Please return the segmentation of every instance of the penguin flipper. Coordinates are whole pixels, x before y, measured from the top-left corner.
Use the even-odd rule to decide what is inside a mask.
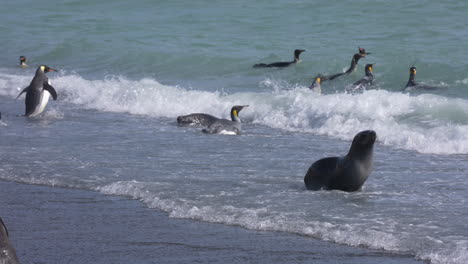
[[[25,88],[24,88],[16,98],[15,100],[16,100],[24,93],[28,90],[29,86]]]
[[[57,93],[53,87],[49,84],[48,83],[44,83],[43,89],[48,91],[52,96],[53,100],[57,100]]]

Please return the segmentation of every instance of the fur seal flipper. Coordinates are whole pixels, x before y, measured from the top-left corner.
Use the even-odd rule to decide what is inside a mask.
[[[331,190],[340,190],[350,192],[358,191],[362,186],[372,171],[373,167],[373,147],[377,136],[375,131],[367,130],[359,133],[355,136],[348,154],[342,157],[329,157],[321,159],[313,163],[308,170],[304,178],[304,182],[307,189],[312,190],[318,190],[322,189]]]

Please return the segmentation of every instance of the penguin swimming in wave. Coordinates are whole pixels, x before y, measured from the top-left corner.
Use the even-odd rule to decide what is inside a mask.
[[[262,63],[253,65],[254,68],[262,68],[279,67],[285,67],[289,66],[293,64],[299,63],[301,61],[299,58],[300,54],[303,52],[305,52],[305,50],[296,49],[294,52],[294,60],[289,62],[277,62],[268,64]]]
[[[415,66],[412,66],[409,71],[410,73],[409,79],[404,89],[406,91],[417,89],[428,90],[435,90],[439,87],[430,86],[421,84],[416,82],[415,80],[415,76],[417,71]]]
[[[365,76],[357,82],[353,83],[352,88],[348,89],[349,92],[365,91],[363,90],[367,89],[365,88],[373,84],[373,68],[374,64],[366,64],[365,69]]]
[[[24,68],[29,66],[26,64],[26,62],[27,60],[25,56],[21,56],[19,57],[20,61],[20,67]]]
[[[45,74],[51,71],[57,71],[54,69],[52,69],[47,66],[43,65],[37,69],[34,77],[31,82],[29,86],[23,89],[17,97],[17,100],[22,94],[26,92],[25,109],[25,116],[29,117],[33,117],[38,115],[42,113],[46,106],[48,102],[50,96],[52,96],[53,100],[57,100],[57,93],[53,87],[49,84],[47,76]]]
[[[348,74],[349,74],[355,71],[357,65],[359,60],[366,57],[366,55],[371,54],[370,52],[365,52],[367,51],[363,48],[359,48],[361,47],[358,48],[359,52],[354,54],[349,68],[345,72],[341,73],[334,74],[329,76],[323,76],[321,80],[324,81],[328,80],[332,80],[343,75]]]
[[[214,122],[205,129],[201,130],[205,133],[212,134],[217,134],[236,135],[240,134],[241,130],[241,121],[239,117],[239,112],[244,108],[249,106],[247,105],[243,105],[245,106],[233,106],[231,110],[231,119],[233,120],[221,119],[215,120]]]
[[[310,89],[315,92],[320,94],[322,93],[321,86],[321,82],[322,76],[319,75],[314,78],[314,82],[309,86],[309,90]]]

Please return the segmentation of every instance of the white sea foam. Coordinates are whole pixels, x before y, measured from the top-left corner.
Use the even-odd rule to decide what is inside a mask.
[[[324,135],[347,140],[351,140],[356,133],[365,129],[372,129],[376,131],[380,142],[386,145],[425,153],[444,154],[468,154],[468,100],[451,98],[428,94],[413,96],[408,94],[391,92],[383,90],[373,90],[354,95],[342,93],[323,95],[312,93],[306,87],[297,87],[291,90],[259,93],[247,92],[224,95],[218,92],[200,91],[164,85],[152,79],[131,80],[121,77],[114,77],[103,80],[87,80],[77,75],[66,75],[54,78],[54,84],[59,94],[59,101],[66,101],[90,109],[114,112],[125,112],[133,114],[170,118],[195,112],[202,112],[229,119],[229,109],[235,104],[247,104],[251,106],[240,114],[242,120],[279,129]],[[0,95],[16,96],[20,88],[17,83],[28,84],[24,77],[20,76],[2,74],[0,81]]]
[[[250,229],[264,231],[282,231],[315,237],[324,240],[354,246],[363,246],[376,249],[383,249],[391,251],[411,252],[421,259],[429,260],[433,263],[465,263],[467,258],[467,247],[464,241],[459,242],[455,250],[449,250],[439,241],[434,241],[424,237],[404,232],[395,232],[393,226],[397,224],[390,219],[382,219],[381,228],[373,227],[364,222],[355,222],[337,223],[333,221],[326,221],[312,220],[305,218],[301,215],[291,215],[291,212],[271,210],[266,207],[258,208],[246,208],[236,205],[220,205],[197,203],[191,200],[178,198],[174,199],[169,197],[163,198],[154,191],[152,183],[148,183],[133,181],[119,181],[97,188],[102,193],[112,195],[124,195],[143,201],[148,207],[160,209],[167,212],[170,217],[194,219],[209,222],[241,226]],[[428,243],[435,244],[432,248]],[[426,247],[420,247],[423,243]]]

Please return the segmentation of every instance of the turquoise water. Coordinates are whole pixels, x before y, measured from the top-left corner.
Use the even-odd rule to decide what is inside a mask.
[[[64,1],[60,3],[29,1],[11,1],[1,4],[5,14],[0,17],[0,33],[3,37],[0,56],[0,91],[3,146],[1,178],[29,183],[85,188],[118,195],[130,195],[173,216],[242,226],[253,229],[291,232],[354,246],[363,246],[410,254],[433,263],[467,263],[468,245],[466,220],[468,133],[468,68],[464,43],[468,43],[468,3],[428,1],[413,3],[405,1],[330,1],[326,3],[306,1],[151,1],[102,3],[93,1]],[[375,170],[362,192],[355,194],[335,192],[305,192],[302,182],[304,173],[313,161],[324,156],[344,154],[355,134],[364,129],[374,129],[378,135]],[[233,104],[251,105],[241,115],[244,132],[240,137],[206,137],[196,129],[176,127],[175,117],[198,111],[225,117]],[[59,95],[58,102],[50,102],[42,118],[31,120],[15,117],[24,111],[23,101],[13,99],[28,84],[40,63],[61,71],[48,74]],[[372,53],[360,61],[356,73],[322,84],[323,95],[314,94],[307,88],[316,74],[333,74],[346,70],[358,46]],[[375,88],[360,94],[345,94],[345,87],[363,76],[365,63],[374,63]],[[289,61],[295,48],[305,49],[301,63],[285,69],[253,69],[251,65],[262,62]],[[418,68],[417,81],[441,88],[430,92],[402,93],[412,64]],[[19,55],[27,56],[30,67],[23,69],[17,67]],[[16,161],[22,159],[31,160],[30,166],[19,166]],[[47,150],[56,160],[41,156]],[[49,164],[60,164],[60,170],[52,169]],[[303,199],[320,200],[322,204],[307,202]],[[19,140],[20,135],[29,135],[25,140]],[[185,185],[191,192],[179,190]]]

